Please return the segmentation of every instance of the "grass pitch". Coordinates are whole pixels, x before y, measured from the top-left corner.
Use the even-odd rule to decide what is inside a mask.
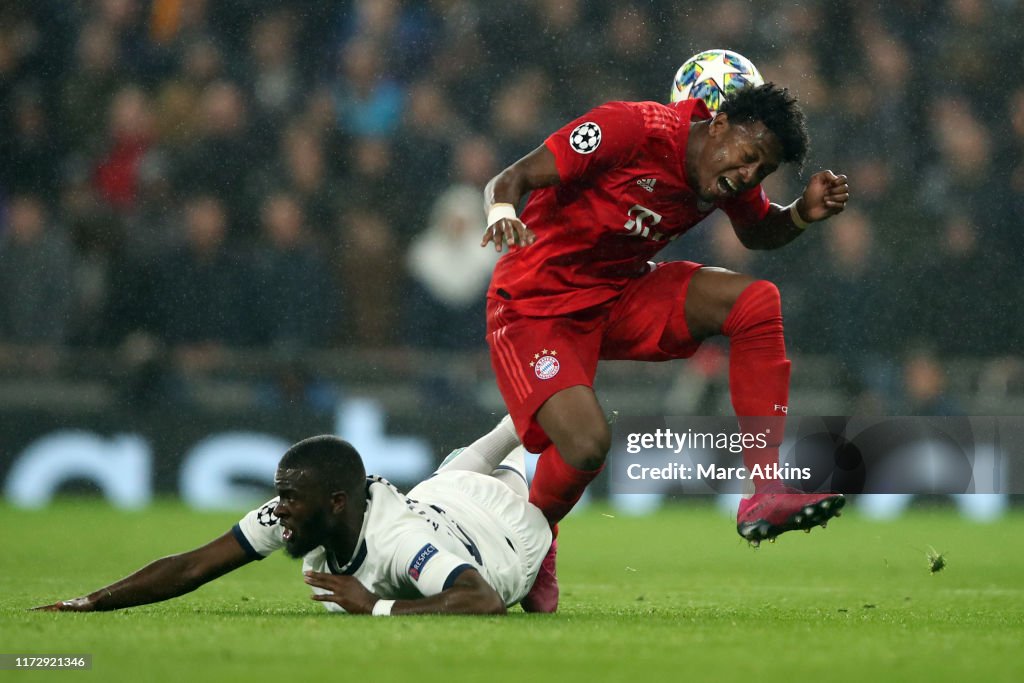
[[[1019,509],[999,522],[981,525],[961,520],[950,508],[917,509],[895,523],[868,522],[857,517],[855,501],[827,530],[783,535],[776,544],[750,549],[735,533],[731,520],[705,504],[672,505],[651,517],[631,518],[592,508],[563,522],[559,561],[563,605],[558,615],[526,615],[515,607],[508,617],[371,618],[330,615],[308,597],[298,562],[281,555],[250,565],[178,600],[119,612],[91,614],[27,613],[27,607],[81,595],[110,582],[160,556],[196,547],[228,529],[241,515],[199,514],[167,502],[130,515],[93,502],[67,501],[39,513],[3,508],[6,520],[0,574],[0,653],[93,653],[92,672],[1,672],[1,679],[196,681],[270,680],[497,681],[758,681],[1022,681],[1024,675],[1024,515]],[[929,573],[928,547],[944,552],[948,565],[941,573]]]

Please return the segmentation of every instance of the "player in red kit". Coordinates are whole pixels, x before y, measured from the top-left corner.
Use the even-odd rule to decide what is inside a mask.
[[[850,196],[846,177],[826,170],[813,175],[799,198],[787,207],[770,203],[759,183],[782,163],[804,163],[809,143],[803,113],[788,91],[771,83],[734,92],[713,117],[700,99],[665,105],[653,102],[613,102],[598,107],[549,136],[544,144],[497,175],[485,189],[489,225],[481,244],[510,249],[497,263],[488,294],[487,337],[498,384],[522,441],[529,450],[541,453],[529,496],[553,526],[568,513],[603,466],[610,444],[611,433],[592,387],[598,359],[665,360],[690,357],[705,338],[720,334],[730,337],[730,393],[742,432],[772,434],[767,447],[744,452],[746,468],[777,462],[788,405],[790,362],[786,359],[779,292],[771,282],[686,261],[651,264],[649,259],[716,209],[726,211],[741,242],[750,249],[775,249],[800,236],[808,225],[841,212]],[[802,495],[776,481],[761,481],[739,507],[738,533],[755,543],[793,529],[808,529],[836,515],[845,500],[837,494]],[[555,611],[558,597],[554,543],[536,584],[523,604],[529,611]],[[527,191],[531,193],[520,219],[514,208]]]

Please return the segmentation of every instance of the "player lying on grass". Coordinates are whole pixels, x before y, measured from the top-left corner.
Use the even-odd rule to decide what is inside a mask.
[[[527,502],[524,454],[507,416],[498,426],[466,448],[453,452],[432,477],[414,487],[407,497],[382,478],[366,475],[360,455],[349,443],[332,436],[317,436],[297,443],[283,455],[274,478],[278,496],[245,516],[228,532],[196,550],[161,558],[127,577],[85,596],[36,608],[51,611],[103,611],[152,603],[183,595],[227,573],[282,548],[293,557],[302,557],[305,581],[328,610],[360,614],[501,614],[524,597],[534,582],[543,557],[552,542],[549,527],[541,512]]]
[[[603,467],[612,436],[592,387],[599,359],[661,361],[692,356],[705,338],[721,334],[730,338],[730,394],[743,433],[767,435],[767,448],[751,447],[743,453],[747,469],[777,463],[788,406],[790,363],[786,356],[779,290],[769,281],[686,261],[649,264],[654,255],[719,208],[727,214],[740,241],[750,249],[778,249],[803,234],[808,225],[842,212],[850,196],[846,177],[825,170],[811,176],[800,197],[786,207],[769,202],[760,183],[783,163],[803,164],[809,144],[803,111],[787,90],[770,84],[742,89],[727,98],[713,117],[702,100],[691,99],[668,105],[651,102],[613,102],[599,106],[549,136],[545,143],[491,179],[484,194],[490,217],[481,245],[510,246],[495,268],[487,300],[487,337],[498,385],[525,448],[541,454],[529,497],[553,525],[566,515]],[[754,495],[739,505],[736,530],[753,544],[793,529],[808,529],[832,517],[845,501],[838,495],[802,495],[777,481],[759,480]],[[553,544],[533,591],[522,604],[527,610],[552,611],[558,606]],[[529,191],[530,195],[520,220],[514,208]]]

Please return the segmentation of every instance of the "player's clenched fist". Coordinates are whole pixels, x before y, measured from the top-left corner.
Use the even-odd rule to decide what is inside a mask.
[[[843,211],[850,197],[848,179],[846,175],[837,175],[828,169],[815,174],[811,177],[804,191],[801,204],[798,208],[803,219],[808,222],[820,221]]]

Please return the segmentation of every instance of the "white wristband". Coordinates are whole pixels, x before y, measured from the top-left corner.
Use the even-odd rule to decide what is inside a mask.
[[[789,208],[791,219],[795,226],[804,231],[810,224],[801,217],[797,208],[797,200],[790,204],[788,208]]]
[[[374,605],[372,609],[372,616],[391,616],[391,613],[395,600],[378,600]]]
[[[514,205],[507,203],[496,203],[491,208],[488,214],[487,221],[488,228],[498,221],[505,218],[517,219],[517,216]]]

